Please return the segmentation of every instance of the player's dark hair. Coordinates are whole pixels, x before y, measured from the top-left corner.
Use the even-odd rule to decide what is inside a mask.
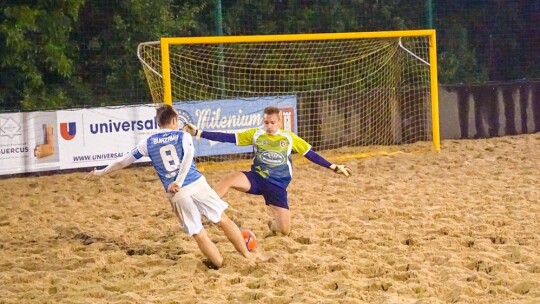
[[[269,106],[264,109],[264,114],[270,115],[273,114],[279,114],[280,110],[277,107],[273,106]]]
[[[156,118],[157,122],[160,127],[168,124],[172,122],[173,118],[177,117],[178,115],[174,108],[170,105],[163,105],[156,109]]]

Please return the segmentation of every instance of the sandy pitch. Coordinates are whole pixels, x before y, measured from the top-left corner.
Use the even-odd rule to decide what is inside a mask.
[[[540,303],[540,133],[528,135],[480,140],[443,141],[441,153],[400,154],[345,161],[356,173],[349,180],[309,163],[297,161],[294,181],[289,188],[291,209],[293,213],[293,231],[290,237],[270,236],[266,223],[269,217],[261,197],[231,191],[225,198],[231,206],[227,214],[240,225],[257,233],[260,249],[270,260],[249,267],[219,230],[209,225],[209,234],[225,256],[227,266],[217,271],[206,268],[194,241],[181,232],[160,184],[151,167],[129,168],[94,182],[81,180],[85,173],[58,174],[53,176],[1,179],[0,184],[1,195],[0,232],[0,303],[392,303]],[[211,185],[217,183],[223,175],[238,169],[248,170],[248,165],[231,163],[231,170],[208,170],[205,174]],[[355,149],[342,149],[322,153],[331,159],[351,153]]]

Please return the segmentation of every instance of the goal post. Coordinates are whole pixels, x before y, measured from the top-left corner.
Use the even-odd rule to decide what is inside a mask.
[[[176,104],[184,102],[191,105],[201,102],[226,102],[226,107],[235,107],[235,102],[250,101],[255,105],[258,99],[274,99],[278,104],[280,99],[293,97],[296,107],[294,117],[297,127],[294,131],[309,142],[318,150],[334,149],[349,146],[365,146],[376,150],[393,148],[399,150],[403,144],[431,142],[431,150],[440,151],[436,39],[435,29],[400,31],[273,35],[187,37],[164,37],[159,41],[140,43],[138,52],[154,103]],[[233,110],[237,113],[246,113],[246,108]]]

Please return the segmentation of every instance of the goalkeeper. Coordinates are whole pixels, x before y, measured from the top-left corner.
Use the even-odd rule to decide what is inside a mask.
[[[253,145],[255,154],[251,170],[247,172],[235,172],[226,177],[214,188],[220,197],[224,196],[230,188],[251,194],[262,195],[274,218],[268,224],[273,233],[279,232],[287,236],[291,230],[291,218],[287,195],[287,188],[292,179],[292,170],[291,155],[292,151],[301,154],[312,162],[321,166],[332,170],[336,173],[349,176],[353,173],[349,168],[343,165],[333,164],[311,149],[311,145],[295,134],[289,131],[279,129],[280,123],[279,108],[271,106],[265,108],[263,118],[264,125],[260,128],[253,128],[235,134],[198,130],[194,124],[186,124],[183,129],[198,139],[203,138],[214,141],[234,143],[239,146]]]

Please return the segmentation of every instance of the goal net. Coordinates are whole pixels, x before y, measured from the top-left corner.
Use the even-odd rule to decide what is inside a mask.
[[[288,127],[313,146],[317,151],[352,146],[363,146],[374,152],[378,150],[400,150],[403,144],[420,142],[429,143],[420,146],[439,151],[439,142],[435,31],[431,30],[412,31],[281,35],[199,37],[179,38],[163,38],[159,41],[140,43],[138,50],[138,56],[142,64],[154,103],[172,103],[181,108],[183,103],[197,110],[197,104],[220,103],[220,112],[230,108],[231,113],[247,114],[251,111],[263,112],[259,105],[269,101],[279,107],[281,100],[294,100],[292,116],[286,118],[295,122]],[[193,122],[203,129],[212,124],[201,119],[224,119],[215,113],[201,117],[204,111],[195,110]],[[226,131],[222,124],[220,131]]]

